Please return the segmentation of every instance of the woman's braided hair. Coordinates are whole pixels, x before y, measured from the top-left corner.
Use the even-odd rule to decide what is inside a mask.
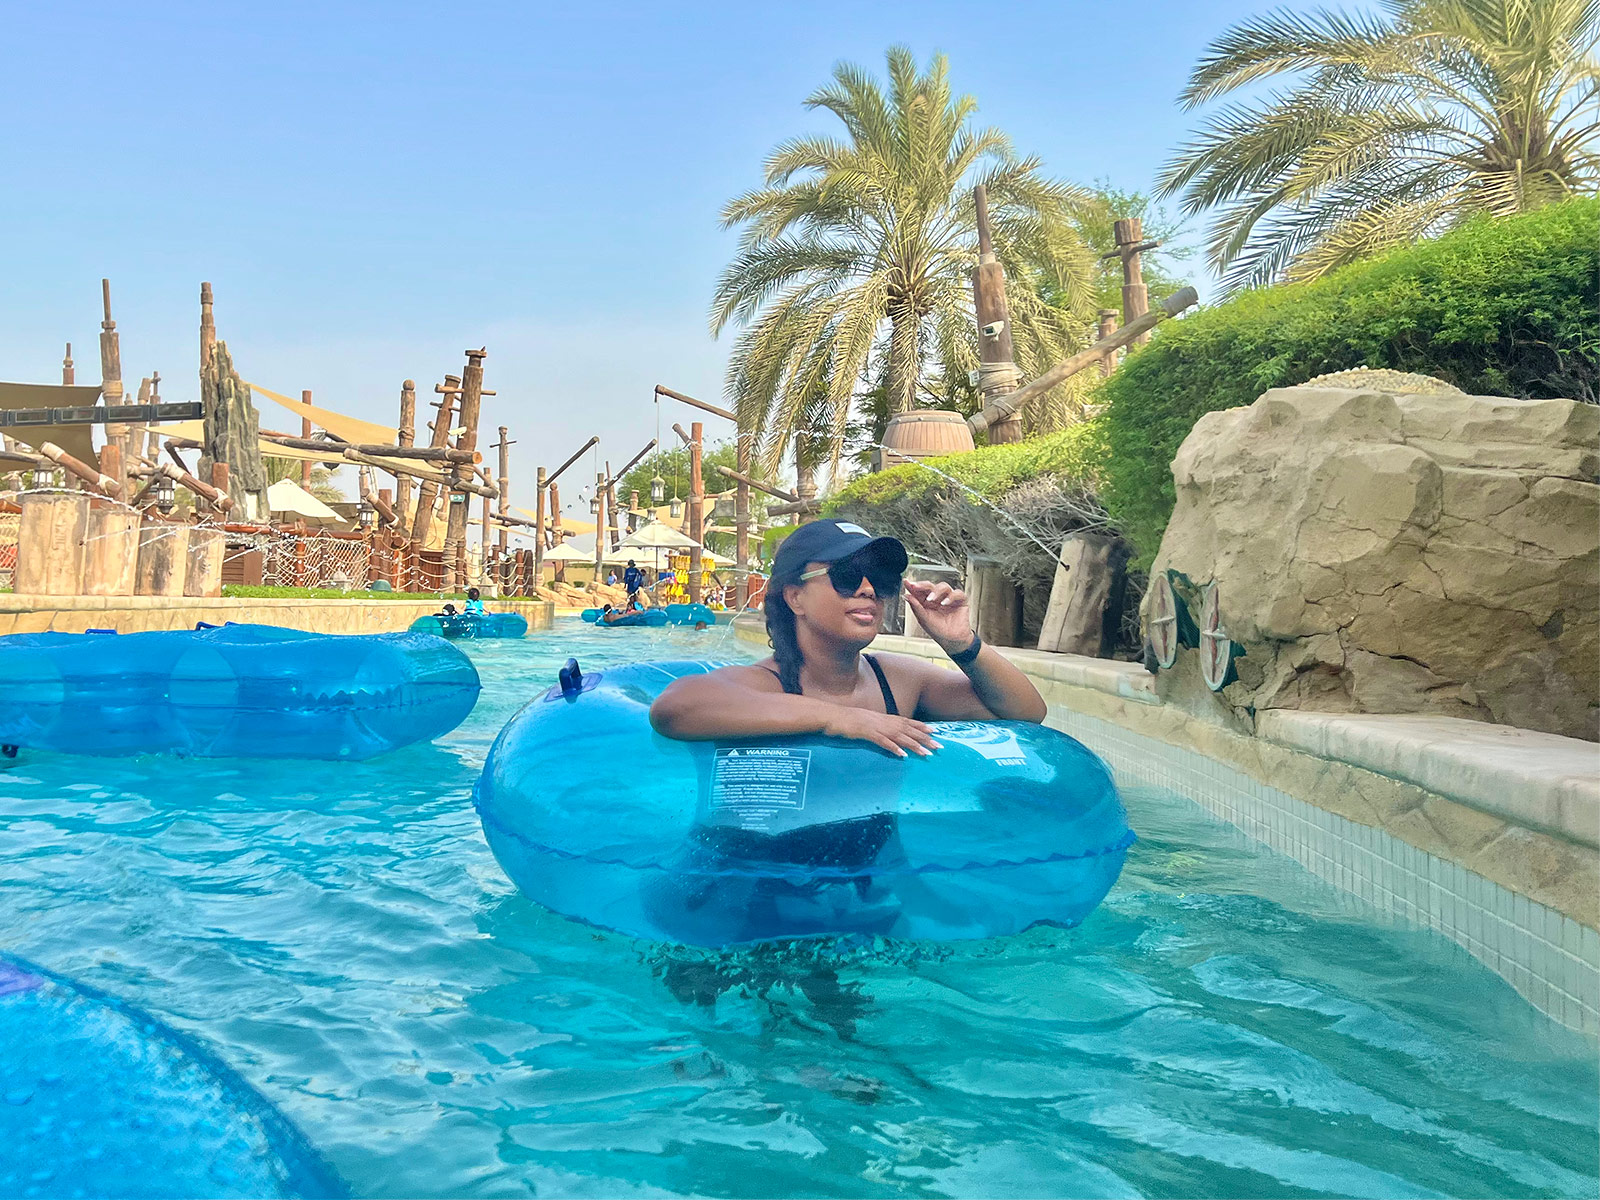
[[[783,595],[787,585],[800,583],[799,579],[788,577],[799,572],[789,572],[782,576],[775,573],[769,580],[763,600],[769,643],[772,648],[781,686],[787,694],[801,695],[801,669],[803,661],[796,634],[796,617]]]

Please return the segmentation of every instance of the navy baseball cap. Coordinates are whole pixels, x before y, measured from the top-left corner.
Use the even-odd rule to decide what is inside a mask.
[[[895,575],[903,574],[909,562],[907,551],[900,541],[892,537],[874,537],[859,525],[846,521],[823,519],[802,525],[780,543],[774,559],[773,574],[777,580],[796,581],[808,562],[831,563],[860,555],[864,564],[869,563]]]

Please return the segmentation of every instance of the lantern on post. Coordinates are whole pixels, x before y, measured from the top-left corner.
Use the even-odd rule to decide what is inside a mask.
[[[601,502],[598,490],[590,499],[589,504],[589,510],[593,516],[599,517],[600,507]]]
[[[650,481],[650,493],[652,505],[659,506],[665,498],[665,481],[658,473]]]
[[[48,467],[41,463],[35,466],[32,471],[32,487],[38,489],[48,488],[54,484],[54,467]]]
[[[170,514],[175,504],[175,490],[173,480],[163,473],[157,480],[155,495],[157,508],[163,515]]]
[[[371,533],[375,525],[376,511],[375,507],[366,497],[362,497],[357,508],[357,517],[359,526],[362,531]]]
[[[675,495],[671,499],[669,506],[669,511],[670,515],[673,519],[677,519],[681,517],[683,510],[683,501]]]

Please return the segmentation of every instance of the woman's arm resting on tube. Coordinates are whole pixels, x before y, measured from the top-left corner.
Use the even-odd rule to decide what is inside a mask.
[[[1048,708],[1029,677],[986,643],[974,660],[956,671],[918,660],[915,668],[920,688],[916,711],[932,720],[964,720],[1005,719],[1042,723]],[[955,655],[970,647],[973,637],[966,594],[944,583],[907,582],[904,593],[923,628],[947,654]]]
[[[665,736],[689,741],[725,738],[817,734],[867,741],[902,758],[909,752],[926,755],[938,746],[924,722],[784,693],[770,672],[757,667],[729,667],[703,675],[681,677],[668,686],[651,705],[650,717],[653,728]]]

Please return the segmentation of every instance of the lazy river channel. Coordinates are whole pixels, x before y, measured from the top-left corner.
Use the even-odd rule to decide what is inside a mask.
[[[1022,1196],[1594,1196],[1600,1145],[1595,1046],[1538,1014],[1492,973],[1442,937],[1387,920],[1170,791],[1130,788],[1124,796],[1138,841],[1112,894],[1083,925],[960,945],[802,945],[716,954],[631,941],[546,912],[517,894],[487,850],[469,792],[496,732],[575,653],[588,668],[644,658],[749,658],[724,629],[592,631],[573,619],[519,642],[465,644],[485,683],[477,710],[451,736],[359,763],[93,758],[33,752],[0,766],[0,948],[128,999],[201,1041],[282,1109],[359,1196],[661,1195]],[[559,760],[549,769],[592,778],[598,813],[615,789],[651,786],[632,763]]]

